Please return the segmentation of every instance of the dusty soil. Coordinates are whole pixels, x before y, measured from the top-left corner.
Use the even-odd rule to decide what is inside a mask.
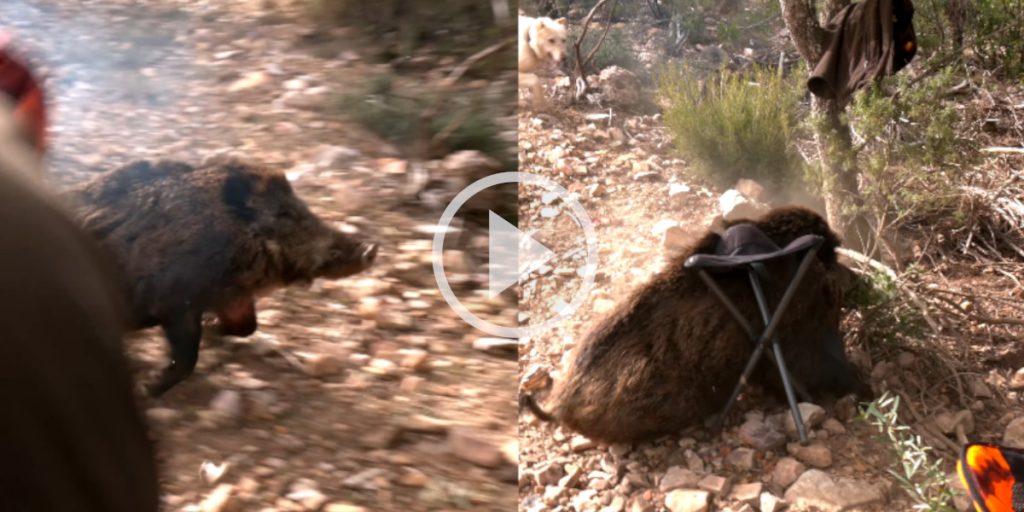
[[[342,282],[316,282],[311,288],[282,290],[258,302],[260,331],[249,339],[205,337],[197,374],[160,399],[146,404],[160,451],[165,510],[195,510],[219,486],[231,496],[223,510],[439,510],[452,509],[511,510],[515,502],[515,361],[473,348],[481,334],[458,319],[437,291],[430,264],[431,228],[440,212],[408,196],[405,158],[400,150],[344,119],[330,104],[340,94],[360,89],[365,78],[387,67],[365,61],[340,29],[318,38],[298,6],[287,2],[167,2],[42,0],[2,2],[0,16],[46,73],[54,108],[54,136],[50,165],[56,185],[69,185],[137,158],[173,158],[192,162],[216,151],[234,151],[287,170],[298,195],[328,221],[381,243],[379,262],[371,271]],[[133,335],[126,343],[141,379],[164,363],[164,344],[157,330]],[[479,316],[495,321],[515,315],[515,302],[483,299],[472,291],[479,268],[465,268],[469,284],[460,295]]]

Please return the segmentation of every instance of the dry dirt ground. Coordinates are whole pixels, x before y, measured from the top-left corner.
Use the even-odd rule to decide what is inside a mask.
[[[719,433],[699,428],[636,446],[598,445],[566,429],[541,422],[525,411],[520,415],[520,510],[683,511],[726,510],[911,510],[914,504],[886,471],[900,463],[874,426],[854,417],[852,403],[822,411],[812,431],[813,454],[784,445],[766,449],[753,446],[740,424],[766,424],[781,435],[786,406],[752,395],[741,408],[747,413]],[[634,115],[604,104],[567,106],[567,87],[559,87],[560,98],[548,107],[519,109],[519,170],[546,176],[575,193],[596,226],[600,249],[596,289],[571,319],[522,343],[520,387],[543,399],[585,331],[630,290],[650,277],[674,250],[708,228],[718,209],[718,192],[692,174],[671,148],[671,140],[658,115]],[[904,399],[898,421],[911,426],[941,460],[948,479],[956,449],[965,440],[1021,443],[1014,423],[1019,417],[1021,319],[1021,258],[1008,250],[1000,260],[974,259],[973,252],[950,242],[964,238],[937,225],[908,234],[907,244],[917,248],[914,270],[902,275],[919,300],[911,309],[927,310],[927,327],[914,339],[894,335],[900,342],[887,342],[864,330],[865,312],[850,309],[845,322],[849,356],[878,394],[887,391]],[[568,220],[564,204],[539,190],[520,188],[520,225],[557,253],[579,247],[580,231]],[[542,316],[559,300],[568,300],[578,285],[567,279],[580,265],[579,258],[557,262],[533,274],[522,289],[520,315],[528,320]],[[995,156],[978,164],[977,172],[993,191],[992,182],[1021,188],[1020,157]],[[979,96],[964,101],[980,119],[1005,111],[1013,96],[988,105]],[[1013,132],[983,141],[986,145],[1016,145]],[[967,504],[961,496],[955,506],[964,511]],[[1024,218],[1010,231],[1023,232]],[[792,443],[796,432],[784,435]]]
[[[441,214],[404,194],[406,164],[397,150],[327,108],[337,94],[358,90],[365,78],[386,66],[366,62],[338,31],[325,40],[312,37],[311,24],[289,2],[15,0],[0,3],[0,23],[13,29],[48,76],[55,125],[50,164],[57,185],[69,185],[137,158],[170,158],[194,162],[212,152],[231,150],[287,170],[297,193],[321,216],[340,227],[377,241],[382,246],[376,267],[342,282],[316,282],[311,288],[282,290],[258,302],[260,331],[250,339],[205,339],[196,374],[161,399],[145,404],[160,451],[165,510],[512,510],[516,499],[515,361],[475,347],[482,335],[458,319],[439,294],[431,270],[431,227]],[[133,335],[126,343],[141,378],[164,363],[164,344],[158,331]],[[483,299],[469,291],[460,294],[477,314],[494,321],[515,316],[515,302]],[[475,278],[480,269],[464,268],[465,277]]]

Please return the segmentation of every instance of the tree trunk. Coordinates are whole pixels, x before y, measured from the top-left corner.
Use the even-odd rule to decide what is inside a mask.
[[[816,138],[823,171],[823,190],[829,222],[836,231],[842,234],[846,245],[862,253],[873,245],[873,231],[864,210],[858,182],[859,172],[852,154],[852,138],[850,128],[841,118],[845,107],[832,100],[823,100],[814,96],[812,104],[814,111],[826,119],[822,133],[817,133]],[[827,0],[820,21],[813,0],[780,0],[784,20],[796,48],[811,69],[815,66],[823,54],[827,36],[823,27],[831,17],[848,4],[850,0]]]
[[[859,172],[852,150],[852,140],[850,126],[841,119],[844,107],[832,100],[822,101],[815,97],[816,110],[825,116],[825,128],[829,133],[817,134],[817,142],[824,172],[823,185],[827,216],[833,228],[842,234],[845,246],[869,256],[874,256],[874,231],[871,227],[859,188]]]

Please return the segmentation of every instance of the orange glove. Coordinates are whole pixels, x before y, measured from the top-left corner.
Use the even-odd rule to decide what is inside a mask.
[[[968,491],[977,512],[1024,512],[1024,451],[992,444],[980,443],[968,443],[963,449],[957,463],[957,472]]]

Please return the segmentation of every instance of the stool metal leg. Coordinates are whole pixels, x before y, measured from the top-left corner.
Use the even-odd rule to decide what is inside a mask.
[[[755,333],[751,325],[734,304],[705,270],[700,269],[698,274],[708,287],[732,315],[751,339],[751,343],[756,346],[759,338]],[[811,402],[812,398],[804,386],[796,379],[790,376],[790,380],[794,389],[803,401]],[[763,352],[774,366],[778,366],[773,351]],[[767,319],[764,321],[766,326],[768,322]]]
[[[773,339],[783,312],[787,309],[800,283],[808,270],[816,252],[816,246],[808,250],[783,295],[774,314],[769,317],[764,296],[753,270],[749,270],[753,287],[766,324],[765,329],[757,339],[754,352],[747,364],[725,407],[719,420],[719,427],[723,426],[726,419],[761,356],[768,341]],[[795,419],[801,442],[807,443],[806,434],[793,391],[793,383],[783,361],[781,351],[777,343],[772,343],[773,349],[769,356],[777,365],[782,377],[785,392]],[[753,338],[753,329],[731,301],[705,271],[701,270],[699,274],[708,286],[745,329]],[[807,395],[804,390],[801,395]]]
[[[732,408],[735,404],[740,393],[747,383],[766,346],[766,339],[761,337],[756,344],[754,352],[748,361],[738,383],[734,388],[720,417],[718,426],[722,427]]]
[[[770,342],[775,356],[775,362],[779,371],[783,384],[785,394],[791,410],[801,444],[807,444],[807,434],[790,380],[790,376],[785,364],[778,337],[773,335]],[[752,269],[748,275],[766,326],[769,323],[772,315],[769,311],[759,279]],[[782,315],[782,310],[776,310],[775,315]]]

